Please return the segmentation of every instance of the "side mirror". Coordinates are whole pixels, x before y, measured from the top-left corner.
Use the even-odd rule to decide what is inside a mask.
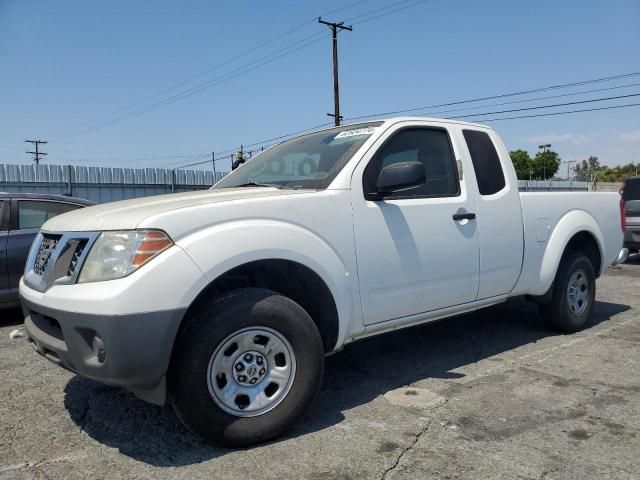
[[[395,163],[383,168],[380,173],[376,185],[376,191],[374,196],[380,198],[384,198],[392,193],[405,190],[410,189],[423,184],[426,182],[426,177],[425,168],[422,162],[401,162]]]

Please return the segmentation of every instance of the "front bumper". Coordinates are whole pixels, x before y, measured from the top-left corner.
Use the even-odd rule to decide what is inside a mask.
[[[165,403],[165,377],[170,360],[172,347],[182,319],[190,304],[208,283],[201,270],[181,248],[175,246],[166,250],[140,269],[121,279],[78,284],[65,280],[61,283],[56,281],[30,282],[27,274],[20,282],[20,297],[23,307],[27,333],[36,351],[51,361],[78,374],[107,384],[125,387],[147,401],[158,404]],[[44,268],[43,279],[50,270],[55,273],[56,261]],[[36,264],[33,260],[28,263],[28,271]]]
[[[73,372],[109,385],[125,387],[141,398],[155,404],[164,404],[166,397],[165,377],[169,364],[173,342],[186,309],[180,309],[119,315],[90,314],[69,312],[40,305],[21,295],[26,330],[29,340],[37,352],[52,362]],[[27,292],[30,288],[22,285],[21,292]]]

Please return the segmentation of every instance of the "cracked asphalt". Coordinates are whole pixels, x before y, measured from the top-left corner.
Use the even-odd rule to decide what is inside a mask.
[[[328,358],[323,389],[308,416],[285,438],[243,451],[212,448],[185,430],[170,409],[145,404],[126,391],[85,380],[55,366],[35,354],[24,338],[9,339],[9,332],[22,326],[19,312],[0,312],[0,479],[21,478],[71,479],[86,478],[284,479],[426,479],[430,478],[525,479],[640,478],[640,255],[619,268],[609,269],[598,282],[597,300],[588,329],[574,335],[559,335],[543,328],[534,305],[519,300],[474,313],[357,342]]]

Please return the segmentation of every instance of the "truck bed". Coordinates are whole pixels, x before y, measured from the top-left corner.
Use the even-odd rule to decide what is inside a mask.
[[[602,261],[600,269],[614,261],[622,246],[619,233],[621,227],[619,206],[620,196],[617,192],[533,192],[520,194],[524,227],[524,250],[522,272],[512,294],[524,294],[543,295],[551,285],[555,271],[552,267],[551,260],[562,255],[564,247],[573,234],[583,230],[591,232],[599,244]],[[546,251],[553,255],[545,255]],[[602,273],[597,270],[596,275]]]

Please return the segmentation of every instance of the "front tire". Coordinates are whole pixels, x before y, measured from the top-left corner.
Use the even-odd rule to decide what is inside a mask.
[[[590,260],[582,253],[575,251],[570,251],[563,257],[554,281],[552,297],[550,302],[539,306],[541,315],[551,328],[564,332],[575,332],[581,330],[585,325],[588,319],[595,300],[596,286],[594,269]]]
[[[324,367],[324,355],[321,337],[316,326],[305,310],[292,300],[265,289],[247,288],[234,291],[198,308],[191,314],[176,340],[169,373],[169,392],[171,401],[178,416],[188,428],[210,442],[231,447],[240,447],[266,441],[282,434],[301,417],[313,400],[320,386]]]

